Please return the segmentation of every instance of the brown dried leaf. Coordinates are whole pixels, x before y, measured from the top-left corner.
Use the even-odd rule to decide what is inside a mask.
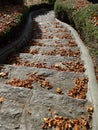
[[[32,87],[32,82],[27,79],[25,80],[20,79],[16,78],[13,79],[5,83],[7,84],[11,84],[10,85],[19,87],[23,87],[31,89]]]
[[[84,130],[84,129],[87,130],[89,128],[89,124],[87,120],[88,119],[83,118],[81,121],[77,119],[70,119],[66,117],[59,116],[55,115],[53,119],[53,117],[49,118],[44,118],[44,122],[42,126],[43,129],[53,128],[53,127],[57,129],[55,130],[66,130],[64,129],[69,130],[73,129],[76,130],[80,130],[82,128]]]
[[[60,94],[63,94],[62,90],[60,89],[62,88],[56,88],[56,92]]]
[[[89,129],[89,125],[88,120],[84,118],[84,119],[81,120],[81,125],[84,129],[85,128]]]
[[[8,76],[8,72],[0,72],[0,77],[4,77]]]
[[[47,124],[45,122],[42,126],[42,129],[47,129]]]
[[[75,82],[75,84],[71,90],[69,90],[69,94],[68,95],[74,98],[85,99],[86,98],[87,88],[88,79],[86,78],[77,78]]]
[[[2,97],[0,97],[0,103],[4,102],[4,98]]]
[[[75,130],[80,130],[80,129],[79,125],[75,124],[74,129]]]
[[[89,113],[93,113],[94,111],[94,107],[90,106],[90,108],[89,106],[87,110]]]

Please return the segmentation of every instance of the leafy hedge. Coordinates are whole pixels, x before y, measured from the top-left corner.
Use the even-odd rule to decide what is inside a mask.
[[[93,44],[98,44],[98,25],[95,25],[93,20],[92,22],[92,20],[96,15],[98,19],[98,4],[92,5],[94,4],[90,5],[86,8],[85,8],[82,10],[76,13],[73,17],[73,18],[75,25],[76,29],[78,29],[80,33],[86,42],[86,43]]]
[[[98,44],[98,25],[95,25],[93,19],[96,15],[96,19],[98,19],[98,4],[93,4],[89,3],[88,6],[84,7],[83,8],[79,10],[78,8],[77,10],[77,6],[74,2],[74,0],[67,0],[63,1],[59,0],[56,0],[54,8],[55,14],[56,17],[61,20],[65,22],[71,23],[79,32],[83,39],[84,39],[85,43],[90,44],[90,43],[93,44]]]
[[[68,3],[67,1],[63,3],[61,0],[56,0],[54,7],[55,15],[57,18],[64,22],[68,22],[69,24],[69,21],[72,25],[73,21],[72,19],[73,17],[73,12],[76,12],[77,8],[75,7],[74,3],[72,4],[73,1],[72,0],[68,0]]]

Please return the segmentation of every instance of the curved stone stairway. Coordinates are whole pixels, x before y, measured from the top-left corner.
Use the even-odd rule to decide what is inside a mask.
[[[0,130],[43,130],[42,126],[45,120],[44,118],[54,118],[55,116],[66,117],[68,121],[75,119],[78,123],[74,122],[74,124],[70,126],[66,126],[66,129],[78,130],[79,128],[82,130],[84,126],[84,128],[88,130],[91,129],[91,122],[89,118],[90,114],[87,109],[93,105],[87,100],[86,96],[87,88],[87,84],[88,80],[85,74],[85,69],[83,61],[81,59],[81,54],[80,49],[75,41],[75,39],[71,32],[65,28],[58,22],[56,20],[54,16],[54,12],[45,9],[37,11],[33,17],[32,16],[33,21],[32,26],[32,40],[18,53],[12,54],[8,59],[6,64],[0,66],[1,70],[0,75],[0,96],[5,100],[0,103]],[[65,129],[59,129],[56,125],[56,128],[52,127],[53,128],[47,128],[50,126],[46,125],[47,129],[58,130],[65,130]],[[82,124],[85,119],[86,125]],[[89,126],[87,125],[89,121]],[[77,129],[74,128],[77,126]],[[74,87],[74,89],[71,88]]]

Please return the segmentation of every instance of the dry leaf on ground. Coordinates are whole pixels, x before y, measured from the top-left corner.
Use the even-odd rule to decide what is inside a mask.
[[[2,97],[0,97],[0,103],[4,102],[4,98]]]
[[[7,78],[8,74],[8,72],[0,72],[0,77]]]
[[[63,94],[63,90],[62,92],[61,88],[56,88],[56,92],[60,94]]]

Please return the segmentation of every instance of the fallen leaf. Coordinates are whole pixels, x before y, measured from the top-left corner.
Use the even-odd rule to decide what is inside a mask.
[[[2,97],[0,97],[0,103],[4,102],[4,98]]]
[[[77,78],[75,81],[75,85],[73,86],[71,90],[70,89],[68,95],[74,98],[83,99],[85,99],[86,98],[87,88],[88,79],[86,78]]]
[[[28,79],[24,80],[17,78],[13,78],[15,79],[12,79],[7,82],[6,83],[6,84],[10,84],[10,85],[19,87],[23,87],[31,89],[32,87],[32,82],[29,80]]]
[[[56,88],[56,92],[60,94],[63,94],[62,90],[60,89],[62,88]]]
[[[90,106],[90,108],[89,106],[87,110],[89,113],[93,113],[94,111],[94,107]]]
[[[0,72],[0,77],[4,77],[8,76],[8,72]]]
[[[79,125],[75,124],[74,129],[75,130],[80,130],[80,129]]]
[[[56,129],[54,130],[69,130],[73,129],[76,130],[80,130],[80,128],[84,129],[85,127],[85,130],[86,130],[90,127],[88,127],[89,125],[88,121],[85,119],[81,120],[83,121],[76,119],[70,119],[66,117],[60,116],[55,115],[54,117],[44,118],[44,122],[42,126],[43,129],[54,128]]]

